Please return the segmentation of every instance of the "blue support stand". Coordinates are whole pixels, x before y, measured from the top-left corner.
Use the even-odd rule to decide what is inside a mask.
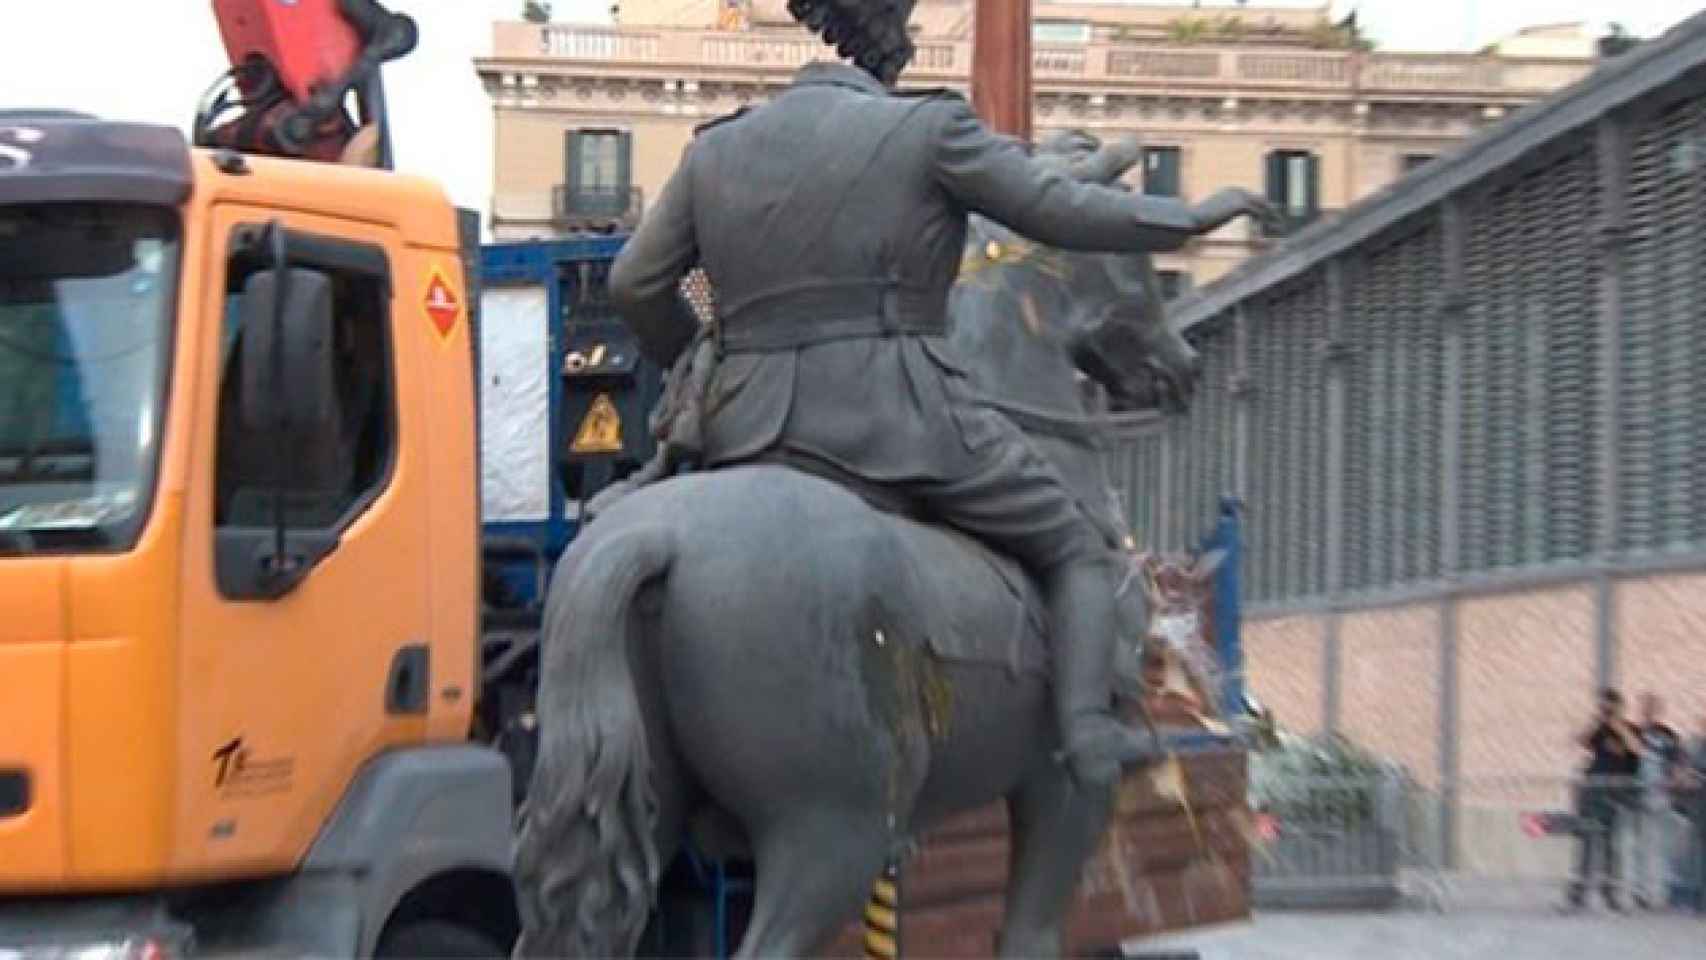
[[[1221,692],[1222,702],[1229,714],[1240,709],[1244,701],[1245,690],[1240,628],[1242,551],[1242,501],[1234,495],[1226,494],[1220,498],[1219,512],[1214,527],[1201,544],[1200,553],[1221,550],[1227,554],[1215,575],[1214,584],[1213,616],[1217,650],[1225,673]]]

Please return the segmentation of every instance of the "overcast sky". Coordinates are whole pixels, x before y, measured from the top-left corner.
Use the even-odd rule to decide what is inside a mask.
[[[227,66],[212,15],[212,0],[0,0],[0,106],[60,106],[109,117],[168,123],[187,130],[202,92]],[[491,190],[491,116],[470,59],[490,52],[490,20],[518,16],[523,0],[391,0],[390,7],[413,15],[421,26],[421,43],[413,55],[388,67],[387,82],[399,168],[443,181],[456,203],[485,211]],[[1361,23],[1385,50],[1469,50],[1526,25],[1583,20],[1600,27],[1613,17],[1641,36],[1661,31],[1700,9],[1701,3],[1675,0],[1333,0],[1335,16],[1359,8]],[[557,20],[608,22],[611,0],[555,0],[554,13]],[[1258,5],[1317,7],[1317,0],[1257,0]],[[1202,7],[1233,6],[1232,2],[1205,1]]]

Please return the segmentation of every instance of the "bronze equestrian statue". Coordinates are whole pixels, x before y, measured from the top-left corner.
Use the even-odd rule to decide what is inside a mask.
[[[1100,836],[1119,769],[1154,758],[1156,744],[1115,719],[1111,686],[1117,640],[1141,636],[1142,599],[1124,574],[1123,519],[1110,501],[1099,434],[1076,382],[1081,369],[1120,397],[1182,403],[1195,376],[1195,355],[1165,327],[1147,251],[1170,249],[1239,215],[1274,217],[1267,203],[1244,190],[1223,191],[1198,207],[1134,194],[1116,182],[1137,157],[1128,143],[1093,152],[1081,137],[1052,142],[1036,157],[988,131],[954,93],[895,94],[901,60],[883,54],[872,70],[812,63],[772,102],[701,129],[663,195],[611,269],[612,293],[648,353],[689,384],[690,451],[701,470],[626,490],[607,502],[562,558],[547,597],[539,706],[541,745],[517,855],[525,928],[517,956],[628,956],[643,931],[661,865],[688,834],[750,852],[758,869],[757,904],[738,957],[805,954],[853,918],[875,875],[898,845],[943,816],[1006,797],[1016,850],[1000,944],[1004,956],[1053,956],[1080,867]],[[679,295],[681,277],[698,267],[717,291],[717,322],[702,328]]]

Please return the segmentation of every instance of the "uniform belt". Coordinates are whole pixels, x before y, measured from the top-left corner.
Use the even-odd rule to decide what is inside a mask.
[[[724,352],[739,353],[782,351],[836,340],[885,337],[903,334],[938,336],[946,334],[945,306],[940,297],[922,290],[903,288],[892,284],[859,282],[799,288],[763,296],[735,308],[718,319],[719,340]]]

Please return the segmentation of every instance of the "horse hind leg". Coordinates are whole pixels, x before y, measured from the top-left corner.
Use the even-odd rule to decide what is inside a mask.
[[[1065,922],[1084,866],[1102,836],[1112,808],[1112,789],[1090,793],[1079,787],[1061,767],[1036,772],[1008,798],[1012,843],[1009,891],[997,955],[1006,958],[1061,957],[1065,948]]]
[[[889,833],[877,817],[838,818],[821,814],[797,816],[773,825],[753,839],[757,873],[756,894],[752,918],[734,958],[808,957],[822,950],[842,928],[856,919],[882,869],[888,853]]]

